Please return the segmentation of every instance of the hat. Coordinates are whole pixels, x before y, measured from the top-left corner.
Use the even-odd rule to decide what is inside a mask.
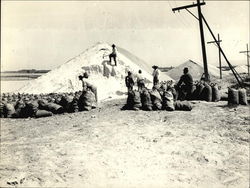
[[[84,72],[83,76],[84,78],[88,78],[89,76],[90,75],[86,72]]]
[[[159,67],[157,65],[153,65],[152,67],[153,69],[157,69]]]
[[[80,75],[77,77],[81,80],[84,78],[82,77],[84,76]]]
[[[115,47],[115,44],[112,44],[112,47]]]

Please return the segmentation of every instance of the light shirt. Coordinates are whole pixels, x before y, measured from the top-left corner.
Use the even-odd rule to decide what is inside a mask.
[[[137,81],[141,80],[145,80],[144,79],[141,74],[138,74],[137,77]]]
[[[153,76],[155,77],[159,77],[160,73],[158,69],[155,69],[153,72]]]
[[[116,48],[112,48],[112,54],[116,54],[117,49]]]

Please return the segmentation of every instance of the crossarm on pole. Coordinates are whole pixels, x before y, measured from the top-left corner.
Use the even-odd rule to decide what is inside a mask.
[[[189,8],[196,7],[199,5],[205,5],[205,2],[200,3],[198,5],[198,3],[190,5],[183,6],[174,8],[171,10],[174,12],[180,10]]]
[[[201,14],[202,18],[204,21],[211,34],[214,39],[214,41],[215,41],[223,56],[228,64],[236,79],[240,86],[242,86],[243,79],[242,81],[242,79],[235,69],[233,67],[229,61],[228,60],[224,52],[220,46],[213,33],[206,20],[203,15],[204,14]]]

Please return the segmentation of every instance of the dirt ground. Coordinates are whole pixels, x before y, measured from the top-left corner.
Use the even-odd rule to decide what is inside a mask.
[[[227,107],[227,102],[223,101],[215,103],[211,103],[196,101],[192,102],[194,109],[190,112],[176,111],[172,112],[160,111],[147,112],[143,111],[121,111],[120,109],[126,101],[121,99],[107,102],[100,104],[99,108],[89,112],[81,112],[72,114],[56,115],[47,118],[33,119],[1,119],[1,142],[0,187],[82,187],[95,188],[102,187],[109,188],[136,187],[145,188],[162,187],[167,188],[185,187],[213,188],[230,187],[245,188],[249,187],[249,159],[250,127],[249,106]]]

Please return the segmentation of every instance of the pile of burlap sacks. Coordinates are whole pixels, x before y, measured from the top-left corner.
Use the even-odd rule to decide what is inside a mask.
[[[144,111],[161,110],[172,111],[176,110],[191,111],[192,109],[191,103],[188,100],[184,101],[176,100],[176,91],[174,87],[170,86],[166,83],[161,83],[160,85],[156,85],[151,89],[149,89],[145,87],[143,89],[136,91],[138,90],[132,90],[128,91],[128,95],[126,104],[123,106],[122,110],[146,110]]]
[[[188,111],[192,110],[192,106],[189,100],[195,100],[211,102],[217,102],[221,100],[221,97],[219,87],[216,83],[209,83],[202,81],[197,81],[193,86],[190,93],[183,93],[180,88],[178,88],[171,82],[162,82],[158,85],[154,86],[152,89],[144,88],[140,91],[134,90],[128,92],[128,96],[126,105],[121,109],[128,110],[145,110],[149,111],[154,110],[165,110],[170,111],[179,110]]]
[[[3,93],[1,97],[0,108],[0,114],[1,118],[20,118],[37,117],[35,118],[51,116],[54,114],[71,113],[82,111],[88,111],[96,107],[96,96],[91,90],[87,89],[86,91],[80,91],[73,93],[74,92],[68,93],[64,93],[56,94],[56,93],[33,95],[34,94],[7,94]]]
[[[210,102],[217,102],[221,100],[221,94],[220,96],[219,86],[215,83],[209,83],[202,81],[197,81],[193,86],[191,92],[191,93],[186,94],[180,93],[179,92],[177,97],[179,100],[183,99],[183,95],[186,100],[198,100]],[[178,91],[177,87],[176,90]]]
[[[228,105],[248,105],[247,94],[247,93],[245,88],[228,88]]]

